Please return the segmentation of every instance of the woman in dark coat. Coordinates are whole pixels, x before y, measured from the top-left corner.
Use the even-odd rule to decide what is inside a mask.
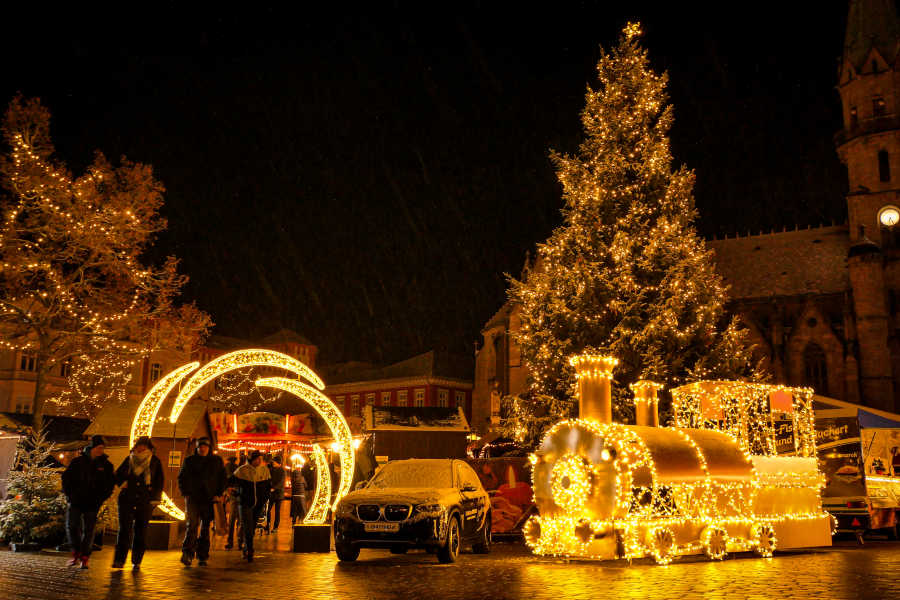
[[[118,506],[119,528],[114,557],[113,568],[123,568],[130,546],[132,554],[131,558],[134,570],[139,568],[144,554],[146,543],[146,533],[153,508],[159,503],[164,485],[164,475],[160,460],[153,453],[154,447],[149,437],[143,435],[135,443],[129,455],[116,470],[116,482],[120,487]]]

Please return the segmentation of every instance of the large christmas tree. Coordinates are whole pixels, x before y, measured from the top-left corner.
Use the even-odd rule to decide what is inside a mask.
[[[527,269],[521,281],[511,280],[510,298],[521,306],[520,350],[533,382],[531,395],[508,404],[510,431],[533,442],[541,426],[567,414],[573,394],[574,374],[567,361],[573,354],[588,351],[617,356],[614,410],[618,418],[628,418],[628,382],[648,378],[672,387],[693,379],[756,376],[745,331],[724,313],[726,288],[714,270],[711,253],[694,229],[693,173],[684,167],[673,169],[668,136],[674,115],[666,93],[667,75],[652,72],[646,52],[639,43],[639,25],[628,24],[615,48],[600,55],[597,89],[589,88],[581,117],[585,136],[576,155],[551,154],[563,187],[564,222],[538,249],[535,263]]]

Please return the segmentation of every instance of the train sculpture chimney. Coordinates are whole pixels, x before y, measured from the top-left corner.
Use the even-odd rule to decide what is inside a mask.
[[[579,417],[583,419],[591,419],[604,423],[612,423],[611,383],[613,368],[618,364],[618,360],[612,357],[588,354],[582,354],[571,357],[570,363],[575,369],[578,385]]]
[[[634,393],[635,413],[636,425],[644,426],[659,427],[658,402],[658,390],[662,388],[662,384],[647,380],[639,380],[629,386]]]

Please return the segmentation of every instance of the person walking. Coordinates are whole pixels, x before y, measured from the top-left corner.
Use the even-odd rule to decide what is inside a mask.
[[[227,510],[227,539],[224,548],[228,550],[233,548],[234,535],[235,527],[238,522],[238,514],[236,498],[229,487],[225,493],[225,503]],[[227,480],[230,481],[234,471],[238,468],[237,456],[233,455],[227,458],[225,465]],[[242,546],[241,538],[239,532],[239,546]]]
[[[290,513],[292,525],[296,524],[298,520],[302,520],[305,516],[307,509],[307,490],[306,481],[301,468],[295,465],[291,472],[291,486],[292,492]]]
[[[164,475],[161,462],[154,454],[154,446],[149,436],[141,436],[136,441],[131,451],[115,472],[116,484],[120,486],[118,501],[118,514],[119,528],[112,568],[123,568],[130,546],[133,569],[139,570],[146,547],[146,534],[153,508],[159,503],[164,485]]]
[[[93,543],[98,511],[113,492],[115,481],[113,467],[105,453],[105,440],[101,435],[94,435],[80,456],[72,460],[62,475],[62,488],[68,502],[66,516],[66,527],[69,543],[72,549],[72,557],[67,565],[74,566],[81,562],[81,569],[87,569]]]
[[[211,453],[211,444],[208,438],[203,437],[198,440],[194,453],[186,458],[178,475],[178,485],[182,495],[186,500],[186,530],[182,548],[181,562],[186,566],[190,566],[196,554],[199,566],[206,566],[209,558],[210,540],[210,526],[214,518],[213,503],[221,501],[226,484],[226,471],[221,457]]]
[[[281,506],[285,495],[286,471],[282,464],[282,458],[276,455],[269,466],[271,486],[270,493],[270,500],[268,505],[266,531],[268,533],[273,530],[277,530],[280,524],[280,518]],[[274,511],[274,523],[272,518]]]
[[[237,489],[240,519],[244,544],[243,555],[248,562],[252,562],[254,554],[253,542],[256,523],[259,519],[269,497],[271,488],[269,469],[262,462],[262,453],[255,451],[250,454],[248,462],[237,469],[231,479],[230,484]]]

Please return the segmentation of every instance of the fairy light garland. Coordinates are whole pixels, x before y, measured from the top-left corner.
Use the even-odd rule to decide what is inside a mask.
[[[331,491],[331,481],[327,458],[324,451],[318,444],[313,444],[313,455],[316,466],[317,481],[316,490],[308,512],[303,521],[304,524],[320,524],[325,523],[328,514]]]
[[[524,529],[526,544],[538,555],[633,559],[649,556],[663,565],[684,554],[705,553],[710,559],[721,560],[729,552],[753,550],[762,557],[771,556],[778,544],[777,527],[796,523],[832,531],[832,519],[822,510],[821,499],[824,478],[807,452],[815,453],[814,439],[802,439],[803,435],[814,430],[810,409],[812,390],[729,382],[700,382],[679,390],[679,427],[635,427],[586,419],[564,419],[549,429],[539,450],[529,457],[533,470],[535,500],[541,513],[528,520]],[[796,415],[800,436],[796,445],[799,457],[774,456],[774,428],[755,421],[767,419],[769,393],[790,393],[791,407],[778,406]],[[669,449],[680,457],[679,467],[667,466],[662,480],[655,461],[668,455]],[[647,393],[659,384],[639,382],[633,386],[636,403],[648,402]],[[714,423],[702,419],[703,412],[722,408],[731,415]],[[595,361],[574,360],[570,363],[608,377],[608,371],[597,369]],[[685,451],[693,455],[694,466],[684,462]],[[788,498],[786,506],[779,512],[776,500]],[[715,450],[715,472],[707,452]],[[607,501],[610,479],[614,495]],[[681,426],[704,423],[706,427]],[[654,441],[650,447],[642,436]]]
[[[224,373],[249,366],[275,367],[290,371],[299,377],[304,377],[314,385],[309,385],[299,380],[276,377],[258,379],[254,385],[279,389],[296,395],[305,400],[322,416],[338,443],[342,470],[340,487],[335,502],[350,490],[354,469],[354,447],[352,435],[346,421],[340,411],[321,391],[325,384],[308,366],[292,357],[270,350],[250,349],[235,351],[221,356],[198,369],[199,363],[195,362],[179,367],[162,377],[148,392],[140,404],[133,419],[131,431],[131,445],[141,435],[151,435],[159,410],[168,396],[189,374],[194,373],[181,388],[175,399],[169,422],[176,423],[184,407],[202,387]],[[331,487],[327,461],[324,451],[317,445],[313,445],[312,450],[319,468],[319,482],[315,498],[320,498],[323,489],[322,478],[327,477],[327,494],[321,502],[325,502],[325,517],[319,508],[313,517],[323,523],[329,507]],[[163,511],[180,520],[185,518],[184,512],[164,493],[160,506]]]

